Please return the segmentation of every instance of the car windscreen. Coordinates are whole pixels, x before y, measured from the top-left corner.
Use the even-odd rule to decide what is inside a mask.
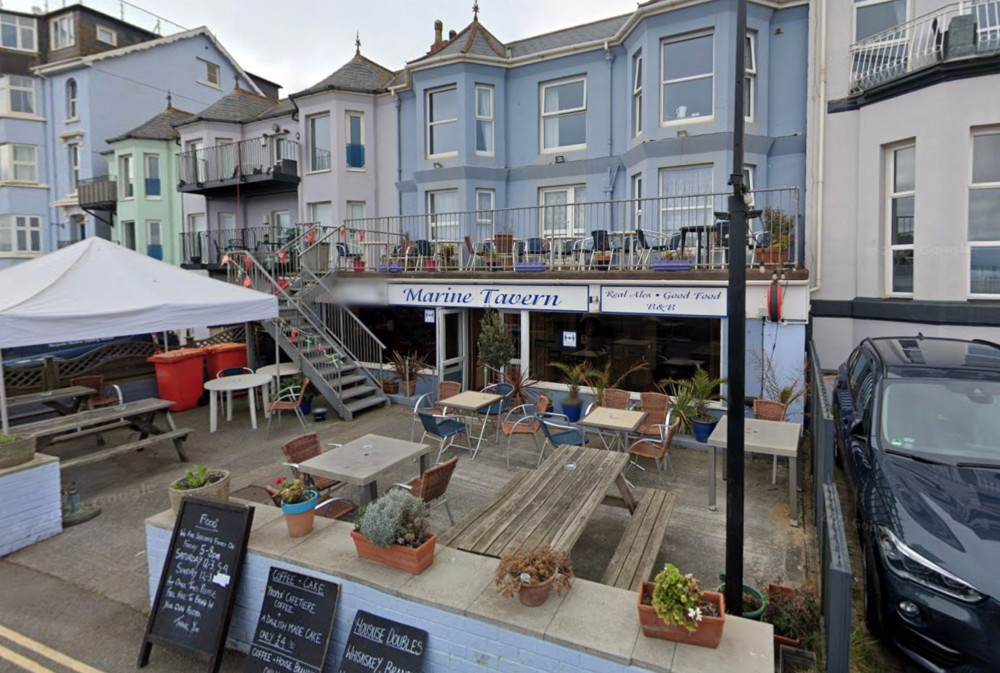
[[[881,416],[881,438],[887,450],[939,459],[948,463],[995,463],[1000,461],[1000,382],[936,379],[899,379],[886,382],[882,393]]]

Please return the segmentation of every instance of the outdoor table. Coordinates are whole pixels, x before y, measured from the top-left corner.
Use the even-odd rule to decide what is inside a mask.
[[[562,446],[549,456],[537,470],[523,470],[493,497],[480,505],[440,536],[440,543],[469,552],[495,557],[538,545],[550,545],[562,551],[569,553],[597,508],[604,500],[611,485],[616,484],[628,510],[634,513],[636,502],[622,475],[628,461],[626,454],[582,447]]]
[[[25,406],[32,406],[42,404],[62,415],[68,415],[77,413],[87,398],[96,393],[94,389],[82,386],[71,386],[53,390],[43,391],[10,397],[6,400],[8,409]],[[63,404],[63,400],[69,400],[70,404]]]
[[[789,457],[789,492],[790,524],[798,527],[798,502],[797,497],[798,483],[797,455],[801,424],[794,422],[783,422],[746,418],[744,432],[744,451]],[[724,415],[708,439],[709,451],[709,510],[716,511],[716,448],[724,448],[728,446],[727,435],[728,419]]]
[[[473,391],[464,391],[454,396],[438,401],[438,407],[455,409],[472,413],[476,413],[503,399],[503,395]],[[478,451],[484,435],[487,420],[484,416],[482,427],[475,448],[469,447],[474,453]]]
[[[251,394],[248,394],[252,429],[257,430],[255,388],[261,388],[263,407],[266,413],[269,403],[268,384],[272,377],[266,374],[256,373],[254,374],[244,374],[213,379],[204,383],[204,389],[210,393],[210,426],[209,430],[212,434],[217,431],[218,421],[218,395],[223,392],[230,393],[237,391],[247,390]],[[232,403],[227,405],[227,421],[232,421]]]
[[[280,378],[288,376],[297,376],[301,374],[301,369],[298,363],[282,362],[280,365],[280,377],[279,374],[279,365],[266,365],[257,369],[255,373],[267,375],[273,379],[275,383],[276,394],[280,394],[281,387]]]
[[[626,440],[628,432],[635,432],[648,416],[648,412],[628,410],[598,406],[578,421],[578,425],[596,428],[600,431],[607,430],[613,432],[610,448],[620,447],[621,452],[627,451],[627,444]]]
[[[298,471],[311,475],[341,481],[361,487],[361,503],[365,503],[378,498],[378,478],[396,466],[419,456],[421,475],[427,468],[431,446],[374,434],[367,434],[299,464]]]

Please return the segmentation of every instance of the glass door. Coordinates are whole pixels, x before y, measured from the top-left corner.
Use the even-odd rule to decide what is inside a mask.
[[[463,309],[437,309],[436,321],[437,341],[438,347],[436,351],[436,367],[441,380],[452,380],[461,382],[464,390],[468,387],[468,312]]]

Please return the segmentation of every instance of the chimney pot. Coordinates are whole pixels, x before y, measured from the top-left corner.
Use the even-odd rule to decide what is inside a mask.
[[[457,34],[456,30],[453,29],[449,31],[449,40],[454,40]]]

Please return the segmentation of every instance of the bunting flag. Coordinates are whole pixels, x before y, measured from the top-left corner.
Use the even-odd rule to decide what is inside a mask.
[[[325,351],[324,347],[322,343],[318,343],[316,347],[317,352],[321,354],[325,352]]]
[[[253,282],[250,276],[248,274],[244,279],[242,284],[244,288],[249,288],[252,286]]]
[[[362,243],[365,239],[365,231],[363,230],[362,229],[359,233],[359,239]]]
[[[342,238],[344,235],[345,231],[345,227],[343,226],[341,226],[338,231],[339,234]]]
[[[285,279],[279,279],[278,286],[281,290],[286,291],[290,288],[290,282]]]
[[[224,254],[220,261],[220,265],[224,266],[230,262],[232,261],[230,256],[228,254]]]
[[[291,330],[290,335],[290,340],[293,344],[294,343],[298,335],[298,330],[292,326]]]
[[[279,262],[284,263],[288,262],[287,261],[287,252],[284,250],[279,250],[276,255]]]
[[[265,256],[265,263],[269,266],[273,266],[273,265],[275,261],[275,256],[271,254],[269,254]]]
[[[316,240],[316,233],[315,228],[310,228],[305,235],[305,240],[310,244],[314,244]]]

